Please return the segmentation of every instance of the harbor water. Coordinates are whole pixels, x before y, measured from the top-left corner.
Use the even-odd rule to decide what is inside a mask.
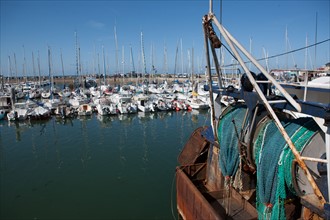
[[[58,119],[54,117],[46,121],[30,121],[10,123],[4,120],[0,121],[0,219],[139,219],[172,219],[177,216],[176,209],[175,184],[175,168],[177,164],[177,157],[192,131],[198,127],[209,124],[209,111],[140,113],[132,115],[122,115],[101,117],[95,114],[91,116],[72,119]]]

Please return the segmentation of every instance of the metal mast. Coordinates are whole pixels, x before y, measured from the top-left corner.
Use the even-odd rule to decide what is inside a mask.
[[[131,69],[131,74],[134,73],[135,73],[135,68],[133,56],[132,46],[130,44],[130,60],[132,71]]]
[[[115,25],[114,30],[115,45],[116,49],[115,47],[116,52],[115,50],[116,58],[116,74],[118,74],[119,63],[118,54],[118,43],[117,38],[116,27]]]
[[[38,70],[39,82],[39,86],[41,83],[41,77],[40,62],[40,54],[38,49],[38,58],[37,56]]]
[[[76,74],[78,78],[79,74],[79,59],[78,55],[79,57],[78,53],[79,55],[78,42],[77,31],[75,31],[75,42],[76,56]]]
[[[143,34],[141,31],[141,52],[143,67],[144,72],[142,73],[146,74],[147,73],[146,66],[145,54],[144,49],[144,45]]]
[[[63,85],[65,89],[65,87],[64,72],[63,58],[62,53],[62,49],[60,49],[60,53],[61,63],[62,71],[63,81]]]

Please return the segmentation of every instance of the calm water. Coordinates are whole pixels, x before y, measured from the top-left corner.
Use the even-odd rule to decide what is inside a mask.
[[[47,122],[23,123],[10,123],[0,120],[0,219],[148,219],[173,219],[172,212],[177,216],[176,211],[175,193],[172,187],[178,155],[184,144],[194,129],[200,126],[209,124],[209,114],[207,110],[196,114],[189,112],[151,113],[122,116],[100,117],[96,115],[64,121],[53,118]]]

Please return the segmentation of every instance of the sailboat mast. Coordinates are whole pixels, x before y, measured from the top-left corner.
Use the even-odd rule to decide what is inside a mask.
[[[51,70],[52,72],[51,65],[52,65],[51,62],[51,51],[49,45],[48,47],[48,59],[49,73],[49,78],[51,87],[50,90],[52,96],[53,86],[53,81],[51,76],[52,76]]]
[[[119,63],[118,52],[118,43],[117,39],[116,26],[114,28],[114,36],[115,40],[116,54],[116,74],[118,74]]]
[[[187,74],[189,70],[190,67],[191,69],[191,60],[190,51],[188,48],[187,53],[188,61],[188,65]]]
[[[181,41],[180,45],[181,53],[181,74],[183,74],[184,73],[183,68],[184,70],[183,63],[183,50],[182,39],[181,37],[180,43]]]
[[[125,64],[124,49],[124,45],[122,45],[122,72],[124,77],[125,71]]]
[[[79,76],[82,77],[82,72],[81,57],[81,49],[79,45],[78,46],[78,56],[79,70]]]
[[[151,45],[151,80],[153,80],[153,75],[155,70],[154,63],[154,48],[152,43]]]
[[[103,80],[105,86],[106,72],[106,65],[105,58],[104,45],[102,45],[103,59]]]
[[[317,53],[317,26],[318,20],[317,22],[318,18],[318,15],[316,11],[316,20],[315,35],[315,49],[314,54],[315,52],[314,57],[314,69],[316,69],[316,65]]]
[[[147,74],[146,67],[146,63],[145,58],[144,47],[143,34],[141,31],[141,50],[142,60],[144,71],[143,73],[145,77],[146,72]]]
[[[78,42],[77,31],[75,31],[75,40],[76,54],[76,75],[78,79],[79,73],[79,60],[78,55],[79,57],[78,53],[79,55],[78,46]]]
[[[50,49],[48,46],[48,63],[49,69],[48,67],[49,73],[49,78],[50,80],[51,72],[51,68],[50,55]]]
[[[288,36],[287,25],[286,27],[285,38],[286,52],[286,69],[288,69]]]
[[[250,37],[249,44],[249,52],[252,56],[252,37]],[[249,64],[249,69],[251,69],[251,61]]]
[[[192,56],[191,61],[191,80],[193,83],[194,77],[194,47],[192,47],[191,58]]]
[[[134,59],[133,58],[132,46],[130,44],[130,61],[132,69],[131,72],[131,76],[132,78],[132,73],[135,73]]]
[[[8,72],[9,70],[8,79],[8,84],[9,82],[10,77],[11,79],[12,73],[12,68],[10,56],[8,56]]]
[[[308,48],[307,50],[308,42],[308,38],[306,33],[306,39],[305,44],[306,48],[305,53],[305,58],[304,69],[307,70],[307,62]]]
[[[61,63],[62,69],[63,83],[64,88],[65,86],[64,72],[63,58],[62,53],[62,49],[60,49],[60,53]]]
[[[178,44],[177,44],[175,56],[175,60],[174,73],[174,74],[177,79],[177,63],[178,59],[177,61],[178,55]]]
[[[97,56],[98,62],[98,74],[100,77],[100,56],[98,52]]]
[[[168,74],[168,70],[167,59],[167,49],[165,44],[164,47],[164,62],[163,66],[164,64],[163,71],[164,73]]]
[[[16,55],[14,52],[14,58],[15,72],[15,76],[17,80],[17,85],[19,82],[19,78],[18,80],[19,77],[17,75],[17,71],[18,73],[17,68]]]
[[[35,67],[34,57],[34,53],[32,51],[32,59],[33,73],[33,78],[34,78],[36,74]]]
[[[93,71],[92,69],[93,74],[96,74],[96,53],[95,42],[93,45],[93,67],[92,65]]]
[[[25,48],[23,44],[23,54],[24,58],[23,69],[23,78],[25,78],[25,83],[27,81],[26,70],[26,61],[25,52]]]
[[[40,62],[40,58],[39,49],[38,51],[38,55],[37,59],[38,67],[38,74],[39,78],[38,76],[39,80],[39,85],[41,85],[41,77]]]
[[[269,72],[268,61],[268,54],[263,46],[263,50],[265,61],[266,67],[266,71]]]

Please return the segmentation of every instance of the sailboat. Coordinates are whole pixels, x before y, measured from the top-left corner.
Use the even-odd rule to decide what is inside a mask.
[[[44,99],[49,99],[51,97],[52,93],[52,85],[50,89],[44,89],[41,93],[41,97]],[[50,47],[48,47],[48,59],[49,75],[49,81],[51,81],[52,83],[51,76],[51,54]]]
[[[58,94],[60,97],[65,98],[70,97],[72,93],[70,89],[65,85],[65,80],[64,75],[65,75],[64,71],[63,58],[62,53],[62,49],[61,51],[61,57],[60,55],[61,59],[62,73],[63,83],[63,87],[64,87]]]
[[[54,98],[53,94],[54,88],[54,84],[52,70],[51,66],[52,68],[51,50],[49,46],[48,49],[48,59],[49,71],[50,89],[42,92],[42,97],[47,100],[44,101],[44,106],[51,110],[52,111],[56,109],[60,103],[60,100],[56,98]]]

